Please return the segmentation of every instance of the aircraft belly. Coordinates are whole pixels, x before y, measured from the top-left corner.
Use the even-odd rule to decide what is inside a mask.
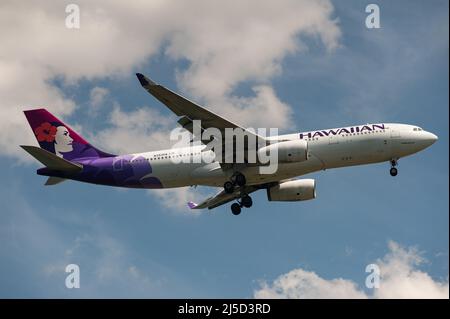
[[[203,163],[166,163],[163,165],[155,166],[154,174],[160,179],[165,189],[166,188],[181,187],[185,186],[198,185],[221,186],[226,179],[226,177],[219,163],[211,163],[207,164]]]

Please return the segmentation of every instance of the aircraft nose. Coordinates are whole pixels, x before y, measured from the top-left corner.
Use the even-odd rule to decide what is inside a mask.
[[[438,139],[438,138],[439,137],[434,134],[430,132],[426,132],[426,135],[424,139],[427,144],[430,145],[434,144]]]

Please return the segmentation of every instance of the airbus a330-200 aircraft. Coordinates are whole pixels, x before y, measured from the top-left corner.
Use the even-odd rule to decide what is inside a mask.
[[[37,170],[37,174],[49,177],[45,185],[55,185],[68,179],[96,184],[121,187],[157,189],[200,185],[222,187],[220,192],[198,204],[189,201],[188,206],[192,209],[214,208],[229,202],[235,201],[231,206],[232,213],[238,215],[243,207],[252,207],[250,193],[265,188],[269,201],[301,201],[316,198],[316,182],[312,179],[294,179],[299,176],[326,169],[381,162],[391,162],[390,174],[395,177],[398,172],[396,167],[398,159],[413,154],[430,146],[437,140],[437,136],[414,125],[387,123],[368,124],[275,136],[265,138],[237,125],[158,84],[138,72],[137,77],[143,87],[179,117],[178,124],[192,132],[194,120],[200,120],[201,129],[215,128],[223,133],[228,129],[241,129],[249,136],[259,140],[257,154],[265,153],[276,150],[278,164],[275,173],[261,173],[262,162],[235,162],[236,155],[225,161],[216,160],[218,154],[205,143],[195,146],[124,155],[115,155],[104,152],[93,146],[68,126],[44,109],[38,109],[23,111],[36,137],[40,147],[20,145],[45,166]],[[196,161],[190,160],[201,155],[210,161]]]

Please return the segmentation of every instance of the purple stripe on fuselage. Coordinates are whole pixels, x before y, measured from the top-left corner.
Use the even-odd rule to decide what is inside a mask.
[[[134,157],[131,155],[122,155],[122,156],[99,158],[86,158],[75,161],[83,165],[83,169],[80,173],[70,176],[69,178],[80,181],[104,185],[137,188],[163,188],[162,183],[157,177],[147,175],[152,174],[152,168],[149,161],[142,156]],[[49,175],[49,171],[44,169],[37,172],[42,175]],[[56,176],[61,174],[51,172],[51,175]]]

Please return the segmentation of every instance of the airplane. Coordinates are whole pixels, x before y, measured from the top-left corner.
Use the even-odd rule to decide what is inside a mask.
[[[232,201],[231,210],[234,215],[239,215],[242,208],[250,208],[253,202],[250,194],[261,189],[266,190],[268,201],[300,201],[314,199],[316,195],[316,184],[314,179],[296,179],[300,176],[327,169],[383,162],[390,162],[390,175],[394,176],[398,175],[397,164],[399,159],[418,152],[432,145],[439,137],[415,125],[388,123],[367,124],[266,137],[261,136],[218,115],[151,80],[138,72],[136,75],[142,87],[171,110],[179,118],[178,123],[193,134],[193,124],[195,120],[200,120],[202,131],[213,127],[221,132],[231,128],[240,129],[264,144],[257,151],[277,150],[276,154],[278,162],[276,172],[269,174],[261,174],[261,162],[237,161],[235,155],[226,161],[218,160],[218,154],[205,143],[193,146],[168,149],[157,151],[119,155],[107,153],[95,147],[68,126],[45,109],[26,110],[24,113],[35,135],[40,147],[23,145],[20,146],[45,166],[37,170],[38,175],[48,176],[45,185],[55,185],[67,180],[72,180],[102,185],[132,188],[157,189],[183,187],[200,185],[204,186],[221,187],[219,192],[200,203],[188,202],[189,209],[212,209]],[[200,155],[210,158],[210,162],[192,160]],[[183,160],[174,164],[174,159]]]

